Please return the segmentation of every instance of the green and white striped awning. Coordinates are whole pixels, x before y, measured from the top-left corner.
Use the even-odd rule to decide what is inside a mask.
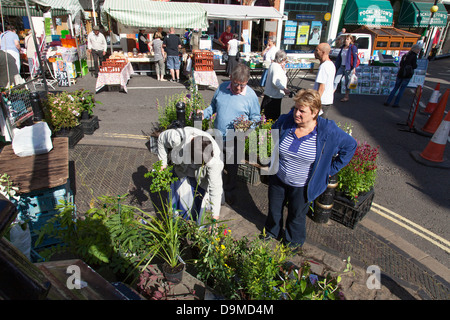
[[[60,10],[58,9],[63,9],[67,11],[67,13],[72,15],[72,17],[75,17],[80,11],[83,17],[84,15],[84,10],[79,1],[77,0],[45,0],[46,3],[52,7],[52,13],[54,9]]]
[[[106,26],[104,13],[126,26],[149,28],[159,27],[168,28],[172,27],[177,28],[208,28],[206,13],[200,3],[174,2],[164,2],[145,0],[105,0],[102,11],[103,18],[102,23]]]
[[[28,2],[31,16],[42,16],[44,12],[46,12],[51,9],[54,16],[55,15],[67,15],[67,10],[59,6],[52,8],[48,1],[38,0],[29,0]],[[24,0],[0,0],[0,7],[2,15],[15,16],[27,16],[27,13]]]

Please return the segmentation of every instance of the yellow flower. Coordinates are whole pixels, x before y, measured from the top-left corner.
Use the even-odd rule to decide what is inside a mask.
[[[223,250],[227,249],[226,248],[222,243],[221,248]]]

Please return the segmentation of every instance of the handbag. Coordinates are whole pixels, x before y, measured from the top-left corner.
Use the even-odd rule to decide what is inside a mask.
[[[222,57],[222,61],[224,62],[228,62],[229,58],[227,53],[223,53]]]
[[[238,51],[236,55],[236,60],[239,61],[241,56],[240,52]]]

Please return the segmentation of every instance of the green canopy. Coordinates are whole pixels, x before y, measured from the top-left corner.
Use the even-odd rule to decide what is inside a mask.
[[[393,10],[391,5],[388,0],[349,0],[347,3],[344,16],[344,23],[347,25],[356,25],[379,26],[392,26],[393,18]]]
[[[102,11],[102,23],[105,24],[104,14],[107,14],[124,25],[136,27],[151,28],[156,27],[171,28],[169,27],[182,28],[208,28],[206,13],[200,3],[174,2],[164,2],[144,0],[105,0]]]
[[[59,5],[55,7],[51,7],[47,0],[29,0],[28,3],[30,8],[30,12],[31,16],[43,16],[43,13],[51,9],[54,16],[55,15],[67,15],[67,11]],[[3,15],[16,16],[27,16],[27,14],[24,0],[0,0],[0,8]]]
[[[447,11],[444,5],[440,3],[437,3],[438,11],[434,13],[431,23],[430,22],[431,13],[430,8],[434,5],[433,3],[417,2],[412,2],[404,0],[399,14],[398,22],[398,26],[403,27],[428,27],[429,22],[431,27],[445,27],[447,22]]]

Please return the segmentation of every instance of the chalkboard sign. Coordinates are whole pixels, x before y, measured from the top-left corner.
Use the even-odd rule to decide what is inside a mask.
[[[68,75],[66,71],[56,71],[56,75],[59,87],[66,87],[70,86],[70,83]]]

